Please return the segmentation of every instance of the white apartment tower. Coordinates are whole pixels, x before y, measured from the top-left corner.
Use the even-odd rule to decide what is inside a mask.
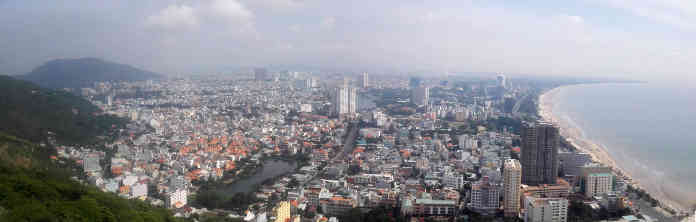
[[[588,197],[598,196],[612,191],[613,174],[608,173],[594,173],[588,174],[585,178],[585,196]]]
[[[523,218],[525,222],[566,222],[567,220],[568,200],[561,198],[537,198],[529,196],[525,200],[525,213]]]
[[[369,86],[369,74],[366,72],[365,71],[362,75],[361,87],[364,88],[368,88]]]
[[[582,167],[581,166],[582,179],[582,183],[584,186],[584,193],[586,197],[590,198],[594,196],[598,196],[613,190],[613,175],[610,168],[600,164],[588,164]]]
[[[499,87],[506,88],[506,76],[502,74],[499,74],[497,77],[497,82]]]
[[[504,209],[504,215],[507,217],[517,217],[519,213],[520,205],[520,190],[522,170],[521,166],[519,161],[515,159],[507,159],[504,163],[503,181],[504,181],[503,187]]]
[[[356,113],[357,107],[357,89],[349,87],[343,87],[339,88],[336,88],[333,97],[334,111],[339,115],[349,114]]]

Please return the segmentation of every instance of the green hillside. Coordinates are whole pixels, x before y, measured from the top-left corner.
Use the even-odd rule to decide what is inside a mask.
[[[0,76],[0,124],[0,131],[36,142],[45,138],[48,132],[55,133],[59,142],[69,144],[90,142],[97,136],[106,134],[112,127],[124,124],[124,120],[108,115],[98,115],[99,109],[88,101],[80,97],[67,92],[42,88],[32,83],[7,76]]]
[[[50,148],[40,147],[29,142],[15,137],[0,133],[0,179],[0,221],[158,221],[177,221],[167,209],[153,207],[148,204],[138,200],[128,200],[120,198],[114,194],[101,192],[97,188],[81,184],[68,178],[70,173],[49,160],[48,156],[55,152]]]

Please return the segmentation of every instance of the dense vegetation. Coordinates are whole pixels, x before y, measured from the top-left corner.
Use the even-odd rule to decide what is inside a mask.
[[[95,58],[82,58],[78,59],[59,59],[50,61],[36,68],[29,73],[20,77],[20,78],[34,82],[44,87],[53,88],[79,88],[93,86],[93,83],[107,81],[138,81],[159,78],[160,76],[152,72],[142,70],[126,65],[110,62]]]
[[[176,221],[166,209],[153,207],[141,201],[121,199],[114,194],[102,192],[95,188],[84,185],[69,179],[70,172],[47,160],[53,152],[52,148],[38,146],[28,141],[0,133],[0,186],[0,221]]]
[[[36,142],[45,139],[48,132],[54,133],[59,142],[71,144],[88,142],[95,139],[95,137],[107,134],[113,128],[117,128],[126,123],[122,119],[109,115],[101,115],[99,109],[88,101],[75,95],[63,91],[44,89],[30,82],[15,79],[8,76],[0,76],[0,123],[0,131]]]

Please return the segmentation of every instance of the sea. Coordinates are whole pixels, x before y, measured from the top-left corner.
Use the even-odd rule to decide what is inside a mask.
[[[551,111],[552,115],[569,126],[578,129],[580,139],[589,140],[605,149],[621,168],[625,170],[643,187],[652,193],[677,202],[682,209],[693,207],[696,203],[696,89],[662,84],[640,83],[612,83],[610,84],[591,84],[564,86],[550,98],[553,104]]]

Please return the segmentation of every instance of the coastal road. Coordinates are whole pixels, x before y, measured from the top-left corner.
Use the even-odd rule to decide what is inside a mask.
[[[512,111],[512,114],[517,115],[521,106],[522,102],[526,100],[529,96],[529,94],[527,94],[519,100],[517,100],[511,111]]]
[[[677,222],[678,220],[670,216],[666,215],[655,208],[648,202],[642,199],[637,199],[635,196],[631,195],[627,195],[629,196],[629,200],[633,203],[633,208],[635,209],[639,209],[641,213],[655,220],[662,222]]]

